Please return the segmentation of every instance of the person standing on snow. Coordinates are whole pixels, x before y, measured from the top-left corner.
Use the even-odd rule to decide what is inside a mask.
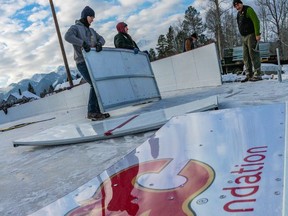
[[[115,48],[120,48],[133,50],[136,55],[139,51],[139,48],[136,43],[128,33],[128,25],[124,22],[119,22],[116,26],[118,33],[114,38],[114,42]]]
[[[237,16],[238,29],[242,37],[243,55],[243,59],[246,70],[246,78],[241,82],[251,81],[255,81],[262,80],[261,66],[261,62],[260,53],[258,48],[259,46],[259,42],[261,38],[260,29],[260,22],[254,10],[250,6],[244,5],[241,0],[233,0],[233,4],[234,8],[238,11]],[[254,74],[252,69],[254,66]]]
[[[77,68],[83,77],[90,85],[90,92],[88,104],[88,111],[87,118],[94,120],[102,120],[111,116],[107,113],[101,114],[95,91],[92,85],[91,77],[90,76],[82,52],[82,48],[87,52],[91,51],[91,47],[96,47],[96,52],[100,52],[102,49],[102,47],[105,43],[105,39],[100,35],[92,28],[90,26],[94,19],[95,13],[93,9],[87,6],[81,11],[81,20],[76,20],[74,25],[69,28],[65,35],[65,40],[73,45],[74,51],[74,59],[76,63]]]

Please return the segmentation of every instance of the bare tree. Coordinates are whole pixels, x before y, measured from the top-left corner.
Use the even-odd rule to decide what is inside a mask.
[[[237,23],[236,18],[233,14],[233,13],[234,12],[230,13],[226,12],[228,13],[224,13],[222,20],[222,26],[224,39],[222,44],[224,48],[227,48],[241,45],[241,38],[237,27]],[[232,10],[233,11],[233,7]]]
[[[269,21],[272,25],[271,28],[272,32],[276,34],[278,38],[278,40],[281,56],[283,56],[283,40],[284,34],[283,29],[284,31],[285,24],[287,21],[288,0],[256,0],[258,4],[263,4],[267,9],[267,16]]]
[[[187,36],[187,32],[185,32],[183,24],[183,20],[178,19],[178,21],[173,25],[175,36],[174,34],[175,42],[175,46],[178,53],[179,53],[183,52],[183,47],[184,41]]]
[[[211,1],[215,4],[216,22],[216,32],[217,36],[218,46],[220,57],[222,60],[223,52],[223,47],[222,43],[223,39],[224,39],[223,34],[221,23],[221,16],[222,14],[220,6],[220,1],[218,0],[213,0]]]
[[[222,60],[223,54],[224,45],[223,43],[225,38],[223,33],[222,18],[224,14],[227,14],[227,12],[229,9],[224,10],[221,6],[222,4],[228,2],[225,0],[209,0],[210,4],[209,11],[207,12],[206,19],[206,24],[210,31],[214,33],[217,45],[219,51],[219,55]]]
[[[268,16],[268,10],[266,6],[264,5],[264,1],[267,1],[265,0],[257,0],[256,4],[259,8],[258,16],[261,23],[260,28],[261,26],[261,38],[262,38],[264,42],[269,41],[269,38],[271,38],[271,34],[269,30],[269,25]]]

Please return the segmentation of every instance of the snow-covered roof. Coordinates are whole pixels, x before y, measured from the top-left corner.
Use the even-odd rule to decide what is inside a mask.
[[[54,91],[56,91],[60,89],[64,89],[70,87],[70,85],[68,81],[66,82],[65,82],[61,84],[56,85],[54,89]],[[72,80],[74,86],[75,85],[79,85],[83,79],[82,77],[75,80]]]
[[[21,95],[17,92],[12,93],[8,96],[6,100],[11,96],[15,97],[17,99],[22,99],[24,97],[28,98],[39,99],[40,97],[35,94],[32,93],[28,91],[23,91]]]
[[[22,96],[26,96],[24,97],[29,98],[39,99],[40,97],[35,94],[32,93],[28,91],[24,91],[23,93],[22,91]]]

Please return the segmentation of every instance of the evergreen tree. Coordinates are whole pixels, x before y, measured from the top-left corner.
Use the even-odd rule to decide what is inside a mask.
[[[54,90],[53,86],[51,84],[49,87],[48,93],[52,93]]]
[[[156,53],[154,49],[152,48],[150,48],[149,53],[149,58],[151,62],[157,60]]]
[[[40,97],[43,98],[46,96],[47,92],[46,88],[45,90],[44,88],[43,92],[40,93]]]
[[[176,50],[175,45],[174,30],[172,26],[170,26],[168,30],[168,33],[166,35],[167,42],[167,46],[165,52],[167,57],[170,56],[171,56],[177,53]]]
[[[28,85],[28,89],[27,90],[32,93],[35,94],[36,94],[34,89],[32,85],[31,84],[30,82]]]
[[[199,35],[203,33],[205,30],[205,25],[203,25],[201,15],[200,17],[200,13],[194,8],[195,7],[189,6],[185,13],[183,24],[183,29],[186,34],[188,34],[185,36],[188,36],[195,32]]]
[[[166,51],[167,43],[166,39],[164,35],[160,35],[158,39],[158,41],[156,49],[158,53],[158,54],[157,58],[159,59],[167,57],[166,56]]]
[[[185,39],[189,37],[192,33],[196,32],[199,36],[200,35],[202,36],[198,38],[198,44],[203,44],[206,42],[201,39],[206,38],[206,37],[200,34],[202,34],[205,30],[205,25],[203,25],[202,20],[200,14],[194,7],[190,6],[189,6],[187,10],[185,12],[184,19],[181,23],[181,24],[177,26],[176,34],[175,39],[175,46],[178,52],[183,52]]]

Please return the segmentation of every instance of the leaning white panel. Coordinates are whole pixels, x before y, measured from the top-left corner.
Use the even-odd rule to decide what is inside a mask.
[[[13,141],[14,147],[21,146],[36,145],[34,146],[43,145],[62,145],[85,142],[105,139],[127,135],[160,128],[164,124],[172,117],[192,112],[208,110],[213,109],[218,107],[217,96],[212,96],[207,98],[180,105],[165,109],[143,113],[141,114],[109,119],[99,122],[93,122],[78,124],[63,125],[54,127],[29,137]]]
[[[140,52],[137,54],[130,50],[124,49],[104,48],[101,52],[95,52],[94,48],[89,52],[82,51],[91,77],[94,88],[96,92],[100,108],[102,112],[113,109],[129,105],[140,103],[147,101],[161,99],[160,93],[151,67],[149,59],[146,53]]]
[[[216,45],[213,43],[208,45],[186,52],[166,58],[152,62],[151,64],[161,93],[171,91],[194,88],[196,87],[213,86],[218,86],[222,84],[221,75],[221,70],[220,61],[217,54]]]

